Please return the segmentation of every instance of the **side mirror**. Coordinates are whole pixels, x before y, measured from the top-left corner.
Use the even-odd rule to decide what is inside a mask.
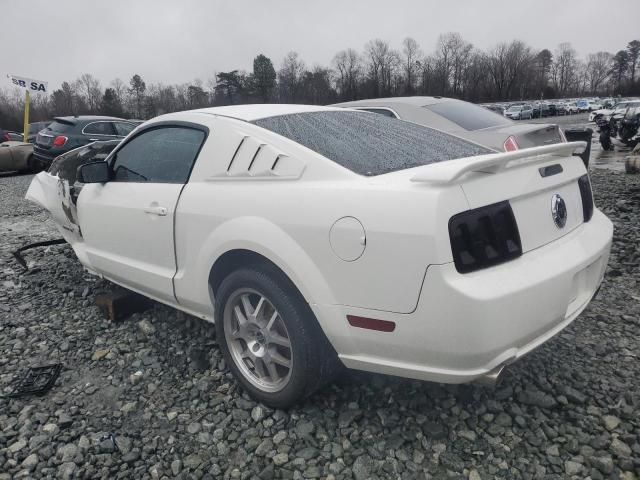
[[[111,176],[109,166],[106,161],[95,161],[79,166],[77,172],[77,181],[83,183],[105,183],[109,181]]]

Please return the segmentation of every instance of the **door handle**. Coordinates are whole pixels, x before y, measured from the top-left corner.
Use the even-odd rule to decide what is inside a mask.
[[[151,214],[159,216],[166,216],[168,212],[167,208],[166,207],[156,206],[149,206],[144,209],[145,214],[146,213]]]

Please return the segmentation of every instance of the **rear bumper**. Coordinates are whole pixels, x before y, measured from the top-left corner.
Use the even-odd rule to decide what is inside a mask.
[[[34,147],[33,156],[34,160],[44,169],[48,169],[54,159],[58,156],[65,152],[51,152],[45,149],[40,148],[36,146]]]
[[[518,259],[492,268],[464,275],[458,274],[453,264],[433,265],[428,268],[417,309],[412,313],[404,315],[342,306],[316,306],[318,314],[331,315],[334,322],[346,322],[346,314],[392,321],[397,325],[394,332],[386,333],[350,327],[348,341],[344,340],[336,349],[347,367],[413,378],[450,383],[463,383],[480,378],[504,364],[513,362],[551,338],[571,323],[584,309],[600,286],[608,260],[613,230],[611,222],[597,209],[592,219],[558,240],[529,252]]]

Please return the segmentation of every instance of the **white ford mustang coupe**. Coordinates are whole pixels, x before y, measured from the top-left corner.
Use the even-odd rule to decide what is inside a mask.
[[[289,406],[328,382],[341,363],[351,368],[440,382],[457,383],[496,379],[502,368],[554,336],[573,321],[592,299],[604,276],[612,237],[612,223],[594,206],[589,178],[580,158],[573,155],[584,143],[561,143],[499,154],[441,131],[371,113],[338,108],[291,105],[247,105],[204,109],[163,115],[138,127],[103,160],[86,163],[69,175],[63,167],[36,175],[26,196],[49,210],[82,264],[92,273],[215,324],[218,341],[232,372],[243,387],[257,399],[273,407]]]

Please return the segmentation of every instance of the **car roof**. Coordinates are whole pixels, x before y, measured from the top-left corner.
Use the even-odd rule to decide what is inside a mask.
[[[128,121],[122,118],[107,116],[85,115],[81,115],[79,116],[64,116],[54,117],[54,120],[59,120],[67,123],[76,124],[82,122],[86,122],[104,120],[110,121],[108,120]]]
[[[329,111],[345,111],[343,109],[331,107],[307,105],[287,104],[248,104],[246,105],[237,105],[207,108],[192,110],[184,112],[178,112],[167,114],[156,118],[164,120],[175,119],[186,113],[192,113],[223,116],[249,122],[260,119],[276,116],[299,113]]]
[[[338,103],[332,106],[348,107],[351,106],[355,107],[370,106],[381,106],[393,104],[401,104],[421,107],[424,106],[431,105],[448,101],[461,101],[456,99],[437,96],[412,96],[408,97],[393,97],[370,99]]]

